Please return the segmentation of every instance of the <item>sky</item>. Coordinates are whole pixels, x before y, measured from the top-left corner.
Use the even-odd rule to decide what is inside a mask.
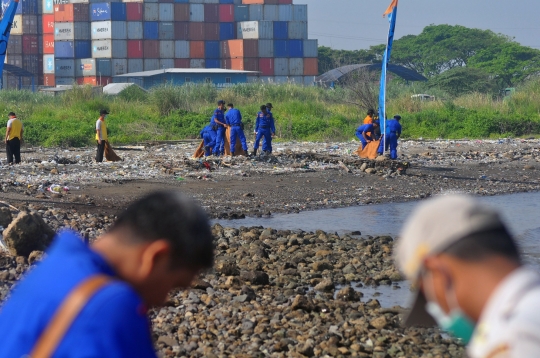
[[[460,25],[473,28],[487,29],[513,37],[515,41],[524,45],[540,49],[540,0],[399,0],[396,30],[396,39],[409,34],[418,35],[426,25],[441,24]],[[348,50],[366,49],[373,45],[385,43],[388,30],[388,21],[381,16],[392,0],[294,0],[294,4],[308,4],[308,29],[309,39],[319,39],[319,45]]]

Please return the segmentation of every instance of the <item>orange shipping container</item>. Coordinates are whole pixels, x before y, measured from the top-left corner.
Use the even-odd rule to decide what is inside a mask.
[[[55,75],[53,74],[44,74],[43,79],[43,85],[46,86],[55,86]]]
[[[205,45],[204,41],[190,41],[190,58],[195,59],[204,59],[205,57]]]
[[[304,76],[316,76],[319,74],[318,71],[318,59],[316,58],[304,58]]]
[[[47,34],[43,35],[43,53],[46,54],[54,54],[54,34]]]
[[[221,47],[221,58],[230,58],[253,57],[258,57],[258,40],[250,39],[246,40],[240,39],[233,40],[221,41],[220,45]]]
[[[86,84],[93,86],[105,86],[108,84],[112,83],[112,77],[100,76],[90,76],[86,77],[78,77],[76,80],[78,85],[88,85]]]
[[[78,3],[74,4],[62,4],[54,5],[54,22],[67,22],[84,21],[88,21],[89,17],[89,4]]]
[[[242,70],[249,71],[259,71],[259,58],[234,58],[232,59],[226,59],[222,60],[222,67],[226,69]]]
[[[50,14],[46,15],[42,15],[42,28],[43,34],[54,34],[55,27],[54,24],[55,20],[54,19],[54,14]]]

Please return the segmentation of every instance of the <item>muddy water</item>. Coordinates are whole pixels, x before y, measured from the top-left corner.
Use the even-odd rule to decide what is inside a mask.
[[[394,203],[303,212],[296,214],[277,214],[267,218],[249,218],[237,220],[218,220],[224,226],[234,227],[247,226],[261,226],[279,229],[301,229],[307,231],[313,231],[318,229],[329,232],[337,232],[341,234],[359,231],[364,235],[389,235],[394,236],[398,234],[405,220],[419,202],[415,201],[403,203]],[[500,211],[506,223],[517,240],[525,257],[526,262],[540,270],[540,192],[484,197],[479,199]],[[395,305],[405,305],[410,294],[408,282],[401,282],[398,289],[387,286],[356,288],[363,293],[365,298],[377,298],[383,306],[388,307]]]

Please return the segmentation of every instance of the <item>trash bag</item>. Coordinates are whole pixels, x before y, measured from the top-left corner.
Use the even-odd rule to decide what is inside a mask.
[[[225,136],[224,151],[226,155],[230,156],[231,155],[230,148],[230,127],[226,128]],[[193,158],[200,158],[204,156],[204,141],[201,141],[194,154],[193,153]],[[242,155],[247,156],[247,153],[242,149],[242,145],[239,138],[238,137],[236,142],[235,149],[235,156]]]
[[[377,151],[379,147],[381,141],[377,140],[376,141],[372,141],[367,144],[363,150],[362,151],[362,146],[361,144],[356,152],[361,158],[373,159],[377,158],[378,154]]]
[[[122,159],[113,151],[112,147],[108,141],[105,141],[105,145],[104,154],[107,161],[111,161],[114,162],[118,161],[122,161]]]

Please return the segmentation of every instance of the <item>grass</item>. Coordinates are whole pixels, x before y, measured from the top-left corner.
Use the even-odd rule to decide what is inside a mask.
[[[76,87],[58,98],[24,91],[0,91],[0,113],[5,119],[10,111],[15,111],[25,126],[25,139],[30,144],[48,146],[86,146],[94,143],[94,127],[100,108],[109,109],[108,127],[110,140],[115,144],[128,144],[151,140],[169,140],[189,138],[198,138],[198,132],[208,123],[218,98],[233,103],[242,111],[247,133],[251,133],[255,117],[260,105],[269,102],[273,103],[278,138],[285,140],[334,141],[353,139],[355,129],[365,116],[365,109],[344,102],[344,98],[350,98],[344,89],[329,90],[313,87],[304,87],[291,84],[248,84],[235,86],[219,91],[210,85],[160,86],[146,93],[133,87],[114,97],[93,94],[90,87]],[[389,93],[387,114],[399,113],[403,118],[404,138],[488,138],[534,136],[540,134],[540,79],[530,81],[519,88],[513,96],[505,100],[495,99],[487,95],[475,93],[452,99],[422,102],[409,98],[415,91],[415,87],[396,84]]]

